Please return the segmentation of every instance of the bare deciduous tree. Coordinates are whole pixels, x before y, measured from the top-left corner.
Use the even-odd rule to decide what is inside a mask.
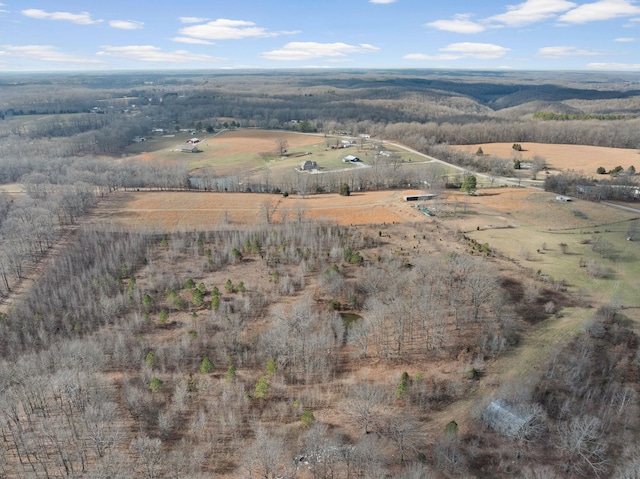
[[[558,446],[564,454],[568,461],[568,467],[581,474],[592,473],[598,477],[606,471],[608,463],[606,455],[607,445],[605,441],[602,423],[598,418],[591,416],[576,417],[565,423],[560,424],[558,428]]]

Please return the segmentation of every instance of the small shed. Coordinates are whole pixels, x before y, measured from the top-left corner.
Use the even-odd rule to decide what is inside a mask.
[[[502,399],[498,399],[491,402],[482,413],[482,421],[493,430],[507,437],[514,438],[520,438],[526,436],[526,431],[533,421],[535,417],[531,412],[524,411],[523,408],[518,408]]]
[[[180,151],[186,153],[197,153],[200,151],[197,146],[193,145],[189,145],[191,146],[186,146],[181,148]]]
[[[361,160],[359,158],[352,155],[349,155],[345,157],[341,160],[345,163],[354,162],[360,162]]]
[[[415,195],[410,195],[404,196],[404,200],[408,202],[415,201],[427,201],[435,198],[438,196],[435,194],[419,194]]]

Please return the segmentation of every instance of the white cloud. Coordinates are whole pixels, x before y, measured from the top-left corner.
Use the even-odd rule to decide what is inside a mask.
[[[602,70],[617,71],[640,71],[640,64],[633,64],[611,63],[591,63],[587,65],[587,68]]]
[[[179,17],[179,21],[182,23],[186,24],[195,23],[199,23],[204,22],[208,20],[208,18],[200,17]]]
[[[458,33],[479,33],[485,30],[484,26],[478,23],[471,21],[469,14],[459,14],[454,16],[454,19],[450,20],[438,20],[424,24],[426,26],[434,28],[438,30],[447,31]]]
[[[93,20],[88,12],[82,12],[78,14],[67,12],[48,12],[38,9],[27,9],[20,12],[25,16],[37,19],[60,20],[70,21],[77,24],[86,25],[101,23],[104,20]]]
[[[439,50],[453,55],[457,54],[464,58],[487,59],[496,59],[505,55],[510,49],[498,45],[492,44],[480,43],[463,42],[451,44]]]
[[[600,0],[595,2],[582,5],[569,11],[560,17],[559,20],[564,23],[586,23],[594,21],[607,20],[620,17],[631,16],[640,14],[640,7],[633,5],[631,0]]]
[[[408,54],[403,57],[404,59],[413,60],[444,61],[448,61],[457,60],[465,58],[482,59],[496,59],[505,55],[510,49],[495,44],[477,43],[463,42],[461,43],[454,43],[439,49],[441,53],[436,55],[432,55],[416,53]]]
[[[486,20],[493,23],[502,24],[506,26],[515,27],[521,26],[545,20],[567,11],[576,6],[575,3],[565,0],[528,0],[518,5],[509,5],[505,13],[490,17]]]
[[[275,37],[282,33],[269,32],[265,28],[259,27],[253,22],[240,20],[220,19],[216,19],[205,24],[186,27],[179,30],[180,35],[209,40],[215,40],[238,39],[262,37]]]
[[[51,45],[26,45],[20,46],[4,45],[0,53],[7,56],[18,57],[33,60],[51,62],[78,63],[90,63],[94,64],[100,62],[94,59],[78,57],[61,52],[55,47]]]
[[[174,37],[170,39],[175,42],[191,44],[210,45],[215,45],[215,43],[205,40],[195,38],[187,37]]]
[[[398,0],[369,0],[369,3],[376,4],[389,4],[394,3]]]
[[[614,39],[615,42],[620,42],[624,43],[633,42],[637,39],[629,37],[628,37],[622,37]]]
[[[143,22],[134,21],[126,20],[113,20],[108,22],[111,27],[113,28],[127,30],[132,30],[139,29],[143,28],[144,24]]]
[[[194,54],[184,50],[178,50],[170,52],[164,52],[161,48],[149,45],[133,45],[129,46],[101,46],[102,50],[97,53],[98,56],[124,58],[129,60],[147,62],[178,63],[199,62],[214,63],[222,60],[209,55],[198,54]]]
[[[293,42],[289,42],[280,49],[262,53],[261,56],[270,60],[289,61],[297,61],[328,57],[334,59],[356,53],[371,53],[379,51],[379,48],[368,44],[352,45],[343,43]]]
[[[603,53],[600,51],[592,50],[580,49],[576,47],[568,46],[553,46],[549,47],[543,47],[538,50],[537,55],[542,57],[549,58],[564,58],[574,56],[588,56],[599,55]]]
[[[441,61],[448,61],[457,60],[463,57],[460,55],[448,55],[444,54],[436,55],[430,55],[424,54],[414,53],[412,54],[408,54],[403,56],[404,59],[411,60]]]

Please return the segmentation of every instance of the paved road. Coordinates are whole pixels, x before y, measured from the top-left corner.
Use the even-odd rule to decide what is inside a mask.
[[[617,208],[636,213],[640,214],[640,209],[630,207],[607,202],[600,202],[601,204]]]

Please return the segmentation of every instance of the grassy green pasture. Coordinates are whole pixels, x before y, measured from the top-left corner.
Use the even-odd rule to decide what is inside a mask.
[[[598,303],[616,301],[623,305],[636,308],[640,306],[640,242],[626,240],[629,221],[617,223],[563,231],[546,231],[529,225],[503,229],[488,229],[480,231],[473,231],[469,235],[481,243],[487,243],[498,252],[514,259],[524,266],[548,276],[555,281],[564,281],[572,291],[585,293],[587,297]],[[613,251],[612,257],[603,257],[592,249],[596,241],[607,242]],[[606,277],[598,278],[590,276],[586,265],[590,263],[599,265],[606,273]],[[563,253],[561,244],[566,244],[566,253]]]

